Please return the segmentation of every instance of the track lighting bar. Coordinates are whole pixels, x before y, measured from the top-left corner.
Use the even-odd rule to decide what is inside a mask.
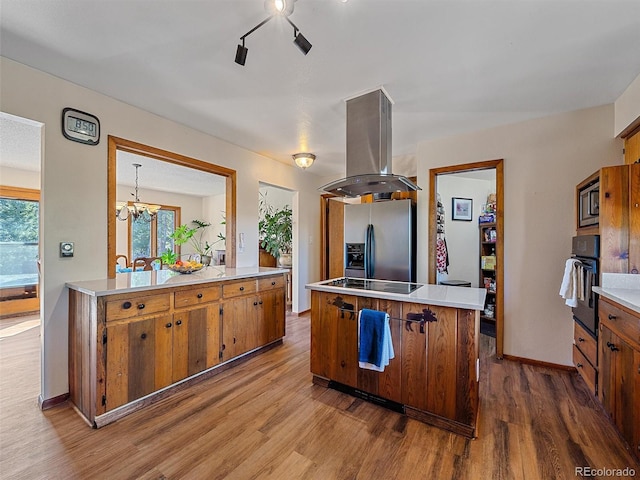
[[[234,62],[244,67],[249,49],[245,47],[245,38],[272,19],[277,14],[281,14],[294,29],[294,44],[300,49],[304,55],[307,55],[312,46],[312,45],[302,34],[296,25],[289,19],[287,15],[290,14],[293,9],[291,5],[290,11],[284,13],[280,10],[278,11],[282,13],[278,13],[271,15],[239,38],[243,42],[237,46],[235,61]],[[283,3],[283,8],[286,8],[286,3]]]

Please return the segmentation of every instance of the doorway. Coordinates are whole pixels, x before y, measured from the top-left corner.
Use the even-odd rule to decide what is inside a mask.
[[[287,270],[286,306],[287,310],[291,310],[293,305],[293,247],[296,243],[292,240],[294,235],[293,224],[293,209],[295,192],[284,188],[260,182],[259,187],[259,200],[258,204],[259,210],[259,267],[279,267]],[[269,235],[272,239],[268,240]]]
[[[224,213],[224,224],[225,250],[224,257],[225,265],[235,268],[236,262],[235,250],[236,210],[236,171],[199,160],[116,137],[108,136],[108,183],[107,208],[115,214],[108,216],[108,263],[107,268],[108,278],[114,278],[116,274],[115,270],[118,243],[116,211],[117,197],[117,170],[118,154],[133,154],[139,157],[145,157],[174,165],[196,170],[210,174],[218,175],[224,178],[225,186]]]
[[[0,317],[7,317],[30,314],[38,314],[40,306],[39,264],[40,252],[40,197],[42,137],[43,124],[28,119],[0,112],[0,174],[2,180],[0,190]]]
[[[438,233],[438,219],[443,213],[438,211],[438,180],[451,175],[469,174],[492,170],[495,171],[495,215],[492,227],[495,231],[491,246],[495,256],[494,283],[486,288],[494,291],[495,305],[494,310],[496,345],[496,356],[501,359],[503,355],[504,320],[504,192],[503,159],[487,161],[430,169],[429,224],[429,284],[438,283],[438,247],[442,242],[442,238]],[[474,252],[477,245],[482,245],[481,230],[478,223],[480,211],[477,207],[469,217],[459,216],[458,219],[465,220],[469,219],[473,226],[473,234],[469,235],[468,242],[474,246]],[[461,205],[472,205],[471,199],[461,191],[455,199],[460,201]],[[482,289],[486,286],[480,280],[481,274],[470,283]],[[475,259],[480,266],[483,255],[478,254]],[[456,207],[452,204],[446,206],[451,209]],[[452,211],[444,214],[454,216]],[[441,201],[441,207],[445,205]]]

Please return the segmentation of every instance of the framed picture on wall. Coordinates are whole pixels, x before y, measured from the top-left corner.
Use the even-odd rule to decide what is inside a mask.
[[[472,209],[473,200],[468,198],[462,198],[452,197],[452,220],[457,221],[471,221],[473,216]]]

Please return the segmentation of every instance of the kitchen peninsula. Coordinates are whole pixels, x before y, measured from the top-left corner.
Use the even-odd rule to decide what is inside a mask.
[[[119,274],[115,278],[90,281],[68,282],[69,294],[69,384],[70,398],[76,409],[89,424],[98,428],[207,377],[214,375],[253,355],[282,342],[285,332],[285,275],[288,270],[260,267],[227,268],[223,266],[211,266],[190,274],[182,274],[169,270],[147,271]]]
[[[480,311],[484,306],[486,289],[345,278],[308,284],[306,288],[311,290],[311,368],[314,383],[339,390],[384,406],[429,424],[469,437],[475,437],[477,424],[479,363],[478,350]],[[388,313],[392,342],[395,355],[383,372],[360,368],[358,360],[358,312],[364,308],[382,311]]]

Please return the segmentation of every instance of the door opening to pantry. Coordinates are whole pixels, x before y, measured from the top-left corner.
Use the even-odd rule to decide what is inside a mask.
[[[443,236],[438,233],[439,223],[443,218],[455,220],[470,221],[469,225],[473,225],[473,235],[469,235],[469,245],[473,244],[473,250],[478,252],[471,261],[478,264],[478,271],[482,271],[482,263],[483,257],[495,256],[495,266],[492,274],[485,275],[489,283],[486,289],[492,293],[487,297],[494,301],[492,318],[495,323],[496,356],[501,359],[503,355],[504,321],[504,195],[503,159],[436,168],[430,170],[429,223],[429,283],[434,284],[439,283],[438,252],[443,242]],[[479,218],[482,214],[483,205],[489,202],[486,197],[475,202],[471,201],[467,188],[460,188],[460,192],[455,191],[440,200],[441,208],[438,212],[438,196],[441,186],[444,188],[450,175],[470,174],[474,172],[491,171],[495,171],[495,219],[491,226],[495,233],[493,238],[489,238],[486,245],[493,248],[493,252],[479,252],[477,246],[482,245]],[[468,217],[464,211],[462,215],[454,215],[455,201],[459,201],[462,206],[469,206]],[[480,273],[473,277],[473,286],[485,287],[484,283],[480,284]]]

